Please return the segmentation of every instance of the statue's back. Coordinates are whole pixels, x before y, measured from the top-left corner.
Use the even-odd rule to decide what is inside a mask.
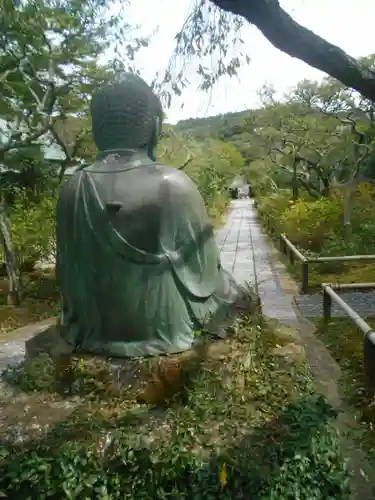
[[[58,203],[58,212],[67,212],[71,215],[65,218],[64,224],[75,225],[82,224],[82,215],[76,219],[80,210],[92,218],[95,212],[101,212],[101,222],[95,225],[98,237],[103,227],[109,225],[115,230],[133,247],[151,254],[159,254],[169,250],[175,250],[187,243],[185,233],[182,241],[181,225],[188,220],[190,226],[193,222],[194,230],[200,231],[202,224],[208,232],[210,225],[203,201],[194,184],[183,172],[152,162],[148,165],[138,165],[136,161],[128,164],[119,156],[113,155],[78,172],[62,186]],[[171,244],[165,245],[172,230],[175,241]],[[78,226],[74,232],[73,227],[71,233],[80,234]],[[91,208],[89,215],[86,211],[89,203]],[[78,204],[78,199],[82,199],[82,204]]]

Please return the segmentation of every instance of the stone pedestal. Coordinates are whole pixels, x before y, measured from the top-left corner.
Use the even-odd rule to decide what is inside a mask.
[[[60,335],[57,325],[51,325],[25,342],[26,355],[26,359],[33,359],[42,354],[46,354],[53,359],[59,358],[62,356],[71,356],[74,350],[74,347],[63,340]]]

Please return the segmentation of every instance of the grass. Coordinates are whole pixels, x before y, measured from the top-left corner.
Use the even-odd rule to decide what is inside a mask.
[[[321,264],[309,264],[309,289],[310,293],[321,289],[321,283],[364,283],[375,282],[375,263],[342,263],[334,265],[330,264],[325,265]],[[287,256],[280,254],[280,258],[287,268],[289,272],[298,283],[301,283],[301,267],[300,263],[290,264]]]
[[[312,292],[320,289],[322,283],[375,283],[375,263],[367,262],[351,262],[343,263],[339,263],[330,263],[322,264],[313,263],[309,264],[309,290]],[[301,264],[297,260],[294,264],[290,264],[289,257],[280,252],[280,259],[286,266],[289,272],[298,283],[301,283]],[[276,246],[279,243],[273,238]]]
[[[284,327],[268,323],[255,314],[240,319],[234,326],[231,338],[212,343],[196,355],[199,362],[184,380],[184,399],[176,393],[149,405],[143,397],[149,386],[156,392],[161,368],[170,358],[161,358],[157,363],[139,360],[137,380],[145,384],[114,384],[108,373],[108,366],[81,360],[71,360],[70,373],[74,377],[58,378],[52,365],[44,360],[8,373],[8,380],[28,393],[10,392],[7,403],[3,394],[3,423],[0,429],[0,489],[8,498],[55,499],[73,498],[108,499],[124,498],[141,499],[239,499],[265,500],[349,498],[349,476],[340,451],[339,439],[334,428],[335,412],[315,391],[303,357],[303,350],[296,335]],[[30,408],[28,422],[20,419],[20,413],[10,411],[19,403]],[[61,408],[61,416],[47,420],[51,409]],[[172,370],[169,377],[163,376],[164,386],[176,376],[176,370]],[[18,441],[11,439],[16,433]]]
[[[309,282],[313,286],[317,286],[324,282],[325,283],[354,283],[375,282],[375,263],[369,263],[363,262],[361,263],[343,263],[335,264],[335,268],[331,265],[318,265],[310,264],[309,269]]]
[[[10,339],[10,332],[20,327],[57,315],[60,307],[60,296],[54,274],[45,272],[37,271],[23,275],[23,284],[24,288],[23,292],[24,298],[20,307],[6,305],[6,299],[8,283],[6,278],[0,278],[0,343]]]
[[[362,444],[373,460],[375,457],[375,430],[374,426],[375,418],[375,400],[366,394],[363,383],[364,378],[363,369],[363,335],[353,322],[346,318],[334,318],[326,326],[323,321],[315,319],[314,322],[317,327],[317,334],[329,349],[333,357],[338,363],[342,370],[342,391],[345,399],[350,406],[355,409],[358,420],[361,424],[362,431],[359,437]],[[375,329],[375,317],[365,319]]]
[[[361,262],[344,262],[316,264],[309,264],[309,287],[313,290],[320,287],[322,283],[350,283],[375,282],[375,262],[363,261]],[[299,282],[301,281],[301,267],[300,263],[290,264],[289,259],[286,255],[280,254],[282,260],[286,265],[292,276]],[[265,222],[264,218],[260,217],[261,224],[263,229],[268,233],[268,228]],[[274,234],[270,235],[278,248],[278,239]],[[272,220],[277,223],[275,215]],[[303,249],[300,249],[303,255],[305,253]]]

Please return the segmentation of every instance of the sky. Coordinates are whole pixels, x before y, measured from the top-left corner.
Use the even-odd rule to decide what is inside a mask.
[[[245,42],[246,52],[251,59],[250,65],[240,68],[237,78],[222,78],[210,94],[197,90],[200,80],[192,66],[188,72],[190,86],[184,90],[181,98],[174,97],[170,108],[165,110],[168,122],[175,123],[180,120],[195,117],[202,117],[254,108],[260,105],[257,90],[264,84],[273,85],[280,95],[287,92],[299,81],[305,79],[320,80],[324,74],[302,62],[289,56],[274,48],[256,27],[247,24],[242,31],[242,38]],[[330,42],[340,47],[354,57],[365,56],[375,52],[374,20],[375,16],[375,0],[293,0],[281,0],[280,4],[295,20]],[[158,25],[159,31],[152,39],[150,46],[137,54],[136,65],[144,79],[150,83],[157,72],[166,68],[174,47],[174,37],[181,27],[190,9],[192,0],[133,0],[130,6],[126,8],[128,20],[133,25],[138,24],[142,26],[141,33],[148,36]]]

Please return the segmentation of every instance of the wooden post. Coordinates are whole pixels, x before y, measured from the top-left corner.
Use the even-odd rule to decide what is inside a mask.
[[[307,261],[302,261],[301,265],[302,275],[302,285],[301,290],[303,294],[306,294],[308,291],[308,261],[306,260]]]
[[[363,353],[364,357],[364,384],[365,388],[369,395],[374,395],[375,391],[375,333],[372,329],[365,334],[364,341],[364,349]]]
[[[326,289],[324,287],[323,292],[323,316],[324,322],[328,322],[331,318],[332,300],[331,296],[327,293]]]
[[[291,265],[295,265],[294,264],[295,261],[294,256],[295,258],[293,250],[290,247],[289,249],[289,261]]]

